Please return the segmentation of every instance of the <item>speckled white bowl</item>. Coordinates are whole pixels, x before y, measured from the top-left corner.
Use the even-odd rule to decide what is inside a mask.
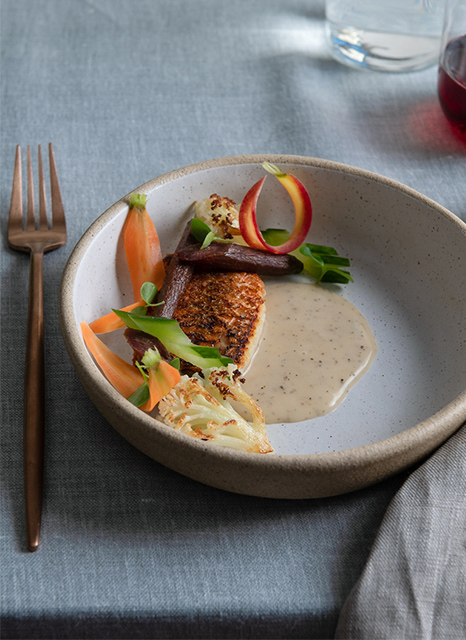
[[[264,174],[261,164],[265,159],[298,176],[310,190],[314,213],[311,235],[313,243],[332,245],[351,258],[355,283],[340,289],[342,294],[360,309],[370,323],[380,348],[375,363],[338,409],[326,416],[294,425],[269,425],[268,433],[277,454],[267,456],[233,451],[189,438],[156,421],[124,400],[100,373],[82,342],[79,321],[90,321],[114,308],[131,303],[131,288],[122,246],[121,232],[128,208],[128,196],[115,203],[93,223],[73,250],[65,270],[60,293],[60,318],[64,341],[83,386],[99,410],[122,436],[153,459],[200,482],[230,491],[274,498],[314,498],[344,493],[370,485],[413,465],[445,441],[466,419],[466,226],[460,219],[431,200],[401,184],[375,174],[332,162],[307,157],[262,155],[225,158],[189,166],[154,179],[134,190],[148,194],[148,210],[155,222],[166,253],[176,247],[181,227],[191,214],[191,203],[216,192],[240,203],[248,188]],[[291,210],[287,195],[267,183],[260,200],[261,210],[268,212],[266,226],[285,226],[278,213]],[[130,350],[120,332],[109,337],[111,346],[130,360]]]

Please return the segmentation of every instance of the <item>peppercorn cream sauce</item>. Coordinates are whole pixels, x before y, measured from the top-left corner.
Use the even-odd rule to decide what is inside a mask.
[[[293,423],[324,415],[335,409],[343,400],[352,386],[367,372],[377,353],[376,341],[367,322],[358,309],[343,297],[319,285],[295,282],[272,282],[266,286],[266,319],[260,344],[249,368],[245,374],[245,389],[261,406],[267,423]]]

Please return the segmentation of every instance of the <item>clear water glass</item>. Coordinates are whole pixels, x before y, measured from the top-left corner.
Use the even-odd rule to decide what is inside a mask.
[[[438,63],[445,4],[445,0],[326,0],[326,28],[327,38],[332,54],[338,61],[355,68],[394,72],[401,72],[418,70]]]

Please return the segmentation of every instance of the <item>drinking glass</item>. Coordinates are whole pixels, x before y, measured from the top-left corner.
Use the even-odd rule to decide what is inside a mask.
[[[466,0],[447,0],[443,33],[442,37],[438,81],[438,92],[441,106],[446,117],[458,135],[466,141]]]
[[[326,31],[331,53],[338,61],[353,67],[383,71],[399,72],[417,70],[437,63],[440,50],[440,43],[444,13],[445,0],[326,0]]]

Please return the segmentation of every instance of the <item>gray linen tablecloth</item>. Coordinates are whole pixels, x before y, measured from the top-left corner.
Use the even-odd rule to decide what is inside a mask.
[[[233,495],[196,483],[165,468],[136,451],[107,424],[82,390],[62,344],[57,317],[57,293],[62,270],[73,246],[92,221],[113,202],[143,182],[172,169],[206,159],[248,153],[300,154],[339,161],[386,175],[419,190],[466,220],[465,148],[449,131],[436,99],[436,68],[405,75],[354,72],[332,61],[324,46],[322,1],[303,0],[1,0],[1,209],[3,249],[1,258],[2,510],[2,638],[333,638],[337,627],[339,638],[465,638],[465,449],[466,433],[460,431],[426,465],[363,491],[326,500],[276,501]],[[42,541],[37,554],[25,550],[22,484],[22,394],[28,271],[28,257],[9,251],[5,238],[15,146],[54,142],[69,230],[67,246],[45,257],[47,445]]]

